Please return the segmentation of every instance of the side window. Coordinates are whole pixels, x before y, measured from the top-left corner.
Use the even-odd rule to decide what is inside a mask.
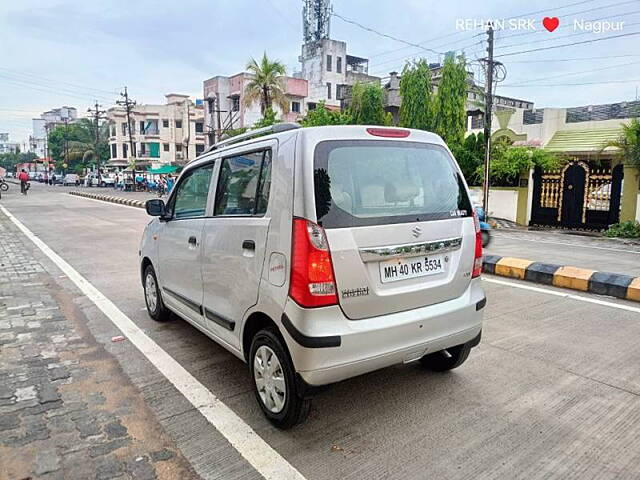
[[[271,150],[266,150],[224,158],[221,165],[216,196],[214,215],[263,215],[266,211],[270,186],[271,170]]]
[[[176,192],[172,200],[171,210],[173,211],[173,217],[177,219],[184,218],[203,217],[206,213],[206,205],[210,187],[210,183],[213,169],[213,165],[211,164],[193,170],[180,183],[176,188]]]

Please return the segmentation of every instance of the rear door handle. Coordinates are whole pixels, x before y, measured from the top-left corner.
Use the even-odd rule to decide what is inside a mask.
[[[242,248],[248,250],[255,250],[255,242],[252,240],[244,240],[242,244]]]
[[[196,246],[197,244],[197,238],[195,236],[191,236],[190,238],[189,236],[188,243],[191,245]]]

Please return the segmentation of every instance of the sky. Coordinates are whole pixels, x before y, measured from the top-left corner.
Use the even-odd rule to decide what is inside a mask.
[[[166,2],[162,0],[105,0],[98,2],[71,0],[0,0],[0,132],[9,132],[11,141],[26,142],[31,132],[31,119],[44,111],[61,106],[75,106],[81,116],[97,100],[104,108],[112,107],[125,84],[132,98],[140,103],[164,103],[165,93],[185,93],[201,99],[203,80],[216,75],[232,75],[243,70],[249,58],[266,53],[286,64],[288,73],[298,72],[302,33],[302,0],[185,0]],[[497,94],[533,101],[536,107],[565,107],[635,100],[640,89],[640,35],[627,35],[640,31],[640,0],[567,0],[561,8],[556,0],[521,1],[487,0],[460,0],[453,2],[422,0],[396,0],[389,2],[358,0],[331,0],[334,13],[381,33],[422,47],[413,47],[353,25],[335,16],[331,17],[331,38],[346,41],[349,54],[370,58],[369,72],[383,77],[393,70],[401,71],[405,61],[422,57],[436,63],[447,50],[464,51],[475,74],[482,75],[477,60],[486,54],[486,33],[473,25],[491,19],[505,19],[504,29],[495,33],[495,55],[504,65],[507,77],[497,85]],[[551,33],[542,26],[543,17],[558,18],[559,25]],[[598,25],[618,30],[596,32]],[[590,42],[557,48],[548,48],[578,42]],[[617,35],[627,36],[602,40]]]

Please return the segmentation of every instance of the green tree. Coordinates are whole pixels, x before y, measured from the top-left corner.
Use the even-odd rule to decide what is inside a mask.
[[[0,154],[0,166],[8,170],[6,171],[15,171],[16,165],[22,163],[28,163],[39,157],[35,153],[31,152],[22,153],[21,151],[16,153],[10,153]]]
[[[456,60],[452,57],[446,58],[441,71],[441,76],[434,102],[434,129],[452,149],[456,146],[461,145],[464,139],[467,118],[466,113],[466,103],[468,86],[467,81],[466,61],[463,55]]]
[[[108,141],[108,125],[104,123],[98,126],[99,130],[99,141],[96,149],[95,136],[95,124],[89,119],[81,119],[76,122],[65,125],[59,125],[52,130],[49,135],[49,149],[51,157],[59,167],[65,162],[72,170],[78,165],[87,166],[105,162],[109,159],[110,155]]]
[[[481,172],[484,162],[485,152],[484,135],[481,131],[481,133],[468,135],[460,146],[454,146],[452,151],[465,177],[468,184],[473,185],[479,185],[480,177],[478,175],[479,168]]]
[[[286,71],[284,64],[276,60],[274,61],[270,60],[265,52],[259,63],[253,58],[249,61],[246,68],[254,76],[245,87],[245,102],[246,106],[250,106],[256,102],[260,102],[261,113],[264,118],[268,109],[271,109],[274,103],[280,107],[284,113],[288,111],[288,102],[285,95],[285,89],[281,77],[285,75]]]
[[[433,92],[431,80],[431,73],[426,59],[421,59],[413,63],[408,63],[404,66],[400,82],[400,88],[401,104],[399,112],[400,120],[400,126],[410,128],[425,130],[433,130]]]
[[[601,153],[606,147],[614,147],[618,149],[618,153],[623,160],[624,164],[633,166],[640,167],[640,120],[637,118],[633,118],[629,124],[621,124],[622,132],[618,139],[609,141],[604,144],[601,149]]]
[[[352,98],[349,112],[351,116],[353,124],[362,125],[391,125],[392,121],[392,117],[390,113],[385,113],[383,105],[383,90],[381,86],[370,83],[365,84],[361,83],[355,83],[352,88]]]
[[[525,146],[511,146],[503,142],[497,142],[492,149],[491,162],[491,184],[495,186],[516,186],[521,173],[528,171],[535,166],[540,167],[544,170],[551,170],[559,168],[563,162],[563,158],[542,148],[538,148]],[[477,175],[479,179],[484,179],[483,165],[480,165],[477,170]]]
[[[253,125],[253,129],[261,128],[271,126],[277,123],[281,123],[281,120],[277,118],[275,111],[269,107],[264,113],[263,117],[259,120]]]
[[[330,110],[326,108],[324,101],[320,101],[314,110],[310,110],[307,114],[301,121],[303,127],[323,126],[330,125],[347,125],[352,123],[351,115],[347,112],[343,112],[339,110]]]

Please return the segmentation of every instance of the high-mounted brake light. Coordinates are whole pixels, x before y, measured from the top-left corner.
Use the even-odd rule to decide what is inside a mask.
[[[475,248],[474,261],[472,273],[472,279],[480,276],[482,272],[483,257],[482,238],[479,219],[476,211],[474,209],[473,216],[474,223],[475,229]]]
[[[327,240],[323,229],[318,225],[303,218],[295,218],[293,222],[292,249],[291,276],[289,295],[298,304],[304,307],[317,307],[338,304],[337,291],[333,270],[332,262]]]
[[[367,128],[366,131],[371,135],[383,137],[398,138],[405,138],[409,136],[411,132],[408,130],[403,129],[385,128]]]

